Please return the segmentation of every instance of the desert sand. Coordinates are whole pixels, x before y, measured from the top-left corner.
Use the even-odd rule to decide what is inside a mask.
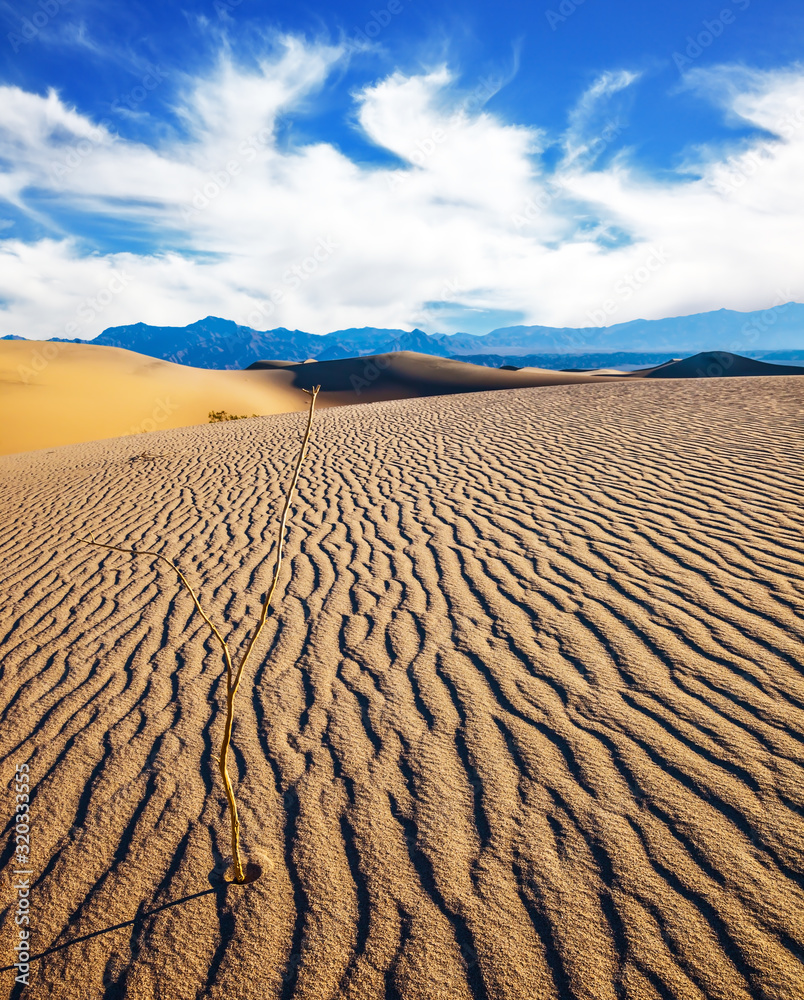
[[[239,416],[268,415],[305,409],[305,397],[296,390],[321,385],[318,408],[466,392],[635,379],[804,374],[804,369],[767,364],[727,354],[709,353],[628,374],[610,368],[584,372],[565,372],[531,367],[499,369],[412,352],[398,352],[338,360],[295,364],[280,360],[257,362],[244,371],[198,369],[148,357],[119,348],[87,344],[16,341],[1,341],[0,346],[0,455],[205,423],[211,410]]]
[[[306,408],[306,399],[297,387],[322,384],[319,408],[444,393],[597,381],[594,377],[532,368],[515,371],[506,371],[409,352],[300,365],[277,362],[258,363],[245,371],[198,369],[144,356],[119,348],[86,344],[0,341],[0,455],[61,445],[207,423],[210,410],[248,416],[292,412]]]
[[[602,380],[590,372],[568,372],[533,367],[515,368],[497,368],[409,351],[401,351],[383,354],[326,361],[312,361],[296,364],[280,361],[257,361],[247,371],[280,370],[292,376],[294,386],[305,389],[319,383],[324,393],[351,393],[348,403],[359,402],[368,392],[383,393],[385,398],[410,398],[429,395],[568,384],[591,384]],[[617,371],[616,376],[621,379],[631,376]]]
[[[131,434],[144,434],[159,430],[207,422],[210,409],[239,415],[268,414],[304,409],[305,397],[293,388],[291,378],[279,371],[259,373],[197,369],[151,358],[124,349],[91,345],[37,343],[26,341],[3,341],[0,350],[0,455]]]
[[[614,368],[560,370],[506,365],[498,368],[408,351],[327,361],[308,361],[300,364],[283,361],[257,361],[246,370],[282,371],[292,377],[294,387],[309,389],[318,383],[332,399],[335,393],[341,394],[340,403],[359,402],[368,391],[374,394],[366,400],[401,398],[460,392],[571,384],[588,384],[618,380],[662,379],[804,375],[804,366],[772,364],[722,351],[709,351],[633,371],[624,371]]]
[[[270,577],[277,516],[305,419],[298,413],[166,431],[1,458],[3,599],[0,754],[6,788],[17,763],[29,763],[32,788],[32,985],[23,993],[5,968],[1,995],[37,998],[278,998],[504,998],[508,1000],[799,1000],[804,994],[804,739],[801,377],[780,378],[630,381],[433,397],[327,409],[316,415],[309,462],[302,473],[276,606],[243,684],[232,759],[247,858],[263,865],[263,876],[247,888],[220,885],[228,859],[228,820],[216,767],[224,689],[219,651],[170,571],[159,563],[94,549],[79,540],[91,528],[103,541],[154,548],[176,560],[235,643],[245,640]],[[11,965],[11,797],[5,793],[3,955]]]

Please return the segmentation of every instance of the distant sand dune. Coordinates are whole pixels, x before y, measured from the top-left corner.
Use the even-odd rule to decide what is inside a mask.
[[[404,398],[437,394],[569,384],[597,383],[602,380],[588,373],[574,373],[530,367],[520,369],[491,367],[409,351],[324,361],[310,361],[298,364],[273,361],[258,361],[249,366],[248,371],[280,369],[292,375],[295,387],[307,388],[319,383],[325,393],[351,393],[350,402],[358,402],[366,391],[404,393]],[[616,375],[620,379],[630,377],[621,372]]]
[[[1,341],[0,352],[0,454],[206,423],[211,410],[249,416],[298,411],[305,408],[305,398],[296,387],[323,384],[319,407],[476,390],[598,381],[594,377],[533,369],[511,372],[408,352],[294,366],[281,362],[258,363],[246,371],[224,371],[194,368],[162,361],[119,348],[87,345]]]
[[[327,410],[317,415],[309,464],[302,476],[277,605],[246,680],[234,735],[235,773],[246,852],[266,869],[250,888],[214,889],[207,880],[214,861],[226,865],[228,825],[215,765],[223,699],[220,659],[188,597],[160,565],[88,548],[77,539],[91,527],[105,540],[159,548],[185,568],[212,614],[244,638],[269,580],[277,514],[303,423],[300,413],[178,430],[2,458],[0,554],[5,578],[0,686],[0,753],[7,782],[16,762],[29,761],[33,785],[34,929],[33,998],[354,998],[556,1000],[799,1000],[804,994],[804,720],[801,377],[771,379],[625,382],[426,398]],[[8,957],[12,915],[5,909],[0,934]],[[7,832],[0,857],[9,866],[12,844]]]
[[[506,365],[499,368],[407,351],[327,361],[310,361],[295,364],[284,361],[257,361],[248,370],[280,370],[292,375],[294,386],[308,389],[317,383],[330,393],[351,393],[350,403],[360,401],[359,396],[369,386],[374,393],[394,391],[407,397],[459,392],[569,384],[586,384],[628,379],[742,377],[792,375],[804,376],[804,367],[767,363],[721,351],[702,352],[693,356],[634,371],[625,372],[615,368],[557,370]]]
[[[118,348],[71,344],[35,344],[25,341],[0,341],[0,453],[10,453],[208,422],[209,410],[248,415],[286,412],[304,409],[304,397],[292,388],[290,376],[278,371],[258,373],[196,369],[161,361]],[[52,359],[42,352],[51,348]]]
[[[726,352],[711,351],[700,353],[691,357],[677,360],[633,373],[637,377],[641,375],[652,378],[744,377],[793,375],[804,376],[804,368],[800,365],[788,365],[777,363],[770,363]]]
[[[206,423],[211,410],[246,416],[293,412],[304,408],[304,398],[296,389],[322,385],[319,408],[484,390],[595,383],[648,378],[691,378],[710,376],[804,374],[804,369],[767,364],[720,352],[710,352],[677,362],[629,373],[608,369],[591,372],[565,372],[530,367],[499,369],[407,351],[329,361],[314,361],[298,364],[281,361],[257,361],[245,371],[197,369],[151,358],[118,348],[94,345],[0,341],[0,454],[4,454]]]

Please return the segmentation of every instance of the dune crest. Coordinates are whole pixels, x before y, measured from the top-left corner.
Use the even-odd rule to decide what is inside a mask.
[[[804,367],[770,365],[723,352],[712,352],[634,372],[601,369],[586,371],[507,367],[495,368],[406,350],[337,360],[294,363],[278,360],[257,361],[244,371],[197,369],[140,355],[120,348],[89,345],[4,341],[0,343],[0,398],[1,454],[206,423],[211,412],[245,415],[263,415],[302,410],[297,390],[322,385],[319,407],[326,407],[478,391],[661,378],[689,378],[761,375],[804,375]]]
[[[4,341],[0,343],[0,426],[0,452],[4,454],[134,434],[146,436],[150,432],[208,422],[208,412],[225,410],[230,413],[267,414],[304,410],[304,397],[292,387],[290,378],[281,372],[257,373],[196,369],[144,356],[120,348],[91,345],[34,343],[27,341]]]

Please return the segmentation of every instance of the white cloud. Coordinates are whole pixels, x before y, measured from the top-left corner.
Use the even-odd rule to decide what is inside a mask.
[[[583,161],[584,166],[589,167],[596,157],[595,153],[601,145],[601,133],[606,136],[611,132],[616,132],[620,123],[609,113],[606,121],[600,121],[610,106],[610,98],[627,89],[640,78],[640,74],[624,70],[619,71],[603,73],[582,95],[569,115],[569,126],[564,136],[563,142],[565,154],[561,169],[569,169]]]
[[[608,102],[638,82],[628,70],[603,75],[569,113],[566,134],[552,140],[541,130],[506,123],[484,109],[483,94],[457,95],[454,78],[445,66],[419,75],[393,74],[355,95],[358,124],[368,139],[397,155],[405,167],[360,165],[326,142],[285,150],[276,141],[277,117],[311,103],[344,56],[343,49],[287,38],[271,57],[247,71],[225,54],[209,76],[187,82],[176,107],[184,131],[151,145],[118,137],[110,123],[93,122],[52,93],[42,96],[0,87],[0,162],[13,165],[0,174],[0,196],[51,230],[49,238],[26,243],[7,231],[0,245],[0,334],[93,336],[108,326],[139,321],[180,326],[211,313],[261,328],[284,325],[319,332],[355,325],[443,328],[440,318],[461,309],[520,312],[525,322],[578,326],[720,308],[763,308],[777,300],[779,289],[804,300],[804,275],[797,263],[804,212],[804,69],[776,72],[694,71],[687,80],[700,96],[776,136],[747,146],[699,151],[698,162],[670,180],[646,177],[622,155],[600,171],[590,167],[596,126],[606,118]],[[148,235],[167,252],[92,253],[85,248],[97,218]],[[578,220],[595,218],[629,237],[608,248]],[[543,173],[539,154],[550,141],[562,143],[567,156],[554,174]],[[69,211],[71,230],[48,218],[50,198]],[[427,304],[446,299],[456,307],[447,313]]]

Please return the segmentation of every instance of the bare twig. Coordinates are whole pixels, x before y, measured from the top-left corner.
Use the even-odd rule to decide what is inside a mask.
[[[280,523],[272,583],[263,603],[259,621],[235,671],[229,646],[203,609],[192,587],[174,562],[158,552],[129,548],[98,542],[90,530],[90,538],[81,541],[109,550],[137,556],[145,555],[153,557],[165,563],[175,571],[181,583],[188,591],[196,608],[221,646],[226,666],[227,689],[225,726],[220,755],[215,758],[223,781],[230,813],[232,850],[235,881],[242,884],[246,881],[239,846],[239,821],[234,793],[227,767],[227,758],[230,745],[234,715],[234,701],[246,665],[265,624],[278,581],[282,563],[285,533],[290,509],[309,442],[316,399],[321,386],[316,386],[311,390],[302,390],[311,396],[308,418],[299,455],[290,486],[287,492]]]
[[[231,661],[227,661],[227,712],[223,738],[219,760],[219,768],[225,787],[230,809],[232,845],[236,881],[243,882],[245,877],[239,855],[239,822],[236,804],[227,768],[227,756],[230,743],[234,712],[234,701],[246,663],[265,623],[272,598],[276,588],[281,567],[285,531],[289,510],[309,441],[316,399],[321,386],[317,386],[309,393],[311,397],[307,424],[292,481],[287,494],[280,524],[274,573],[271,586],[263,604],[260,620],[239,664],[233,683]]]
[[[160,560],[170,566],[176,573],[182,583],[189,593],[198,611],[220,644],[228,667],[232,664],[228,646],[218,630],[206,614],[201,606],[195,593],[187,580],[175,563],[160,553],[152,551],[121,547],[98,542],[94,537],[94,533],[90,530],[90,539],[82,538],[81,541],[109,550],[134,555],[148,555]]]

